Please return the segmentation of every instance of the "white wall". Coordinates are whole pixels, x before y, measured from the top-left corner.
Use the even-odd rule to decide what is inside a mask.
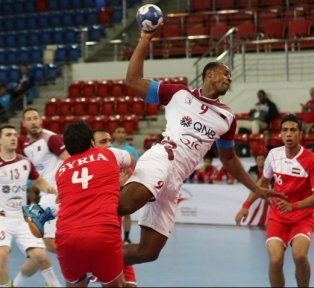
[[[260,78],[259,82],[253,83],[243,83],[237,82],[233,83],[231,89],[221,100],[230,106],[236,113],[248,112],[253,105],[257,102],[257,98],[256,94],[259,89],[264,89],[269,96],[277,105],[281,112],[299,112],[301,108],[300,103],[306,102],[309,98],[309,91],[310,87],[314,86],[314,81],[276,82],[269,82],[268,78],[264,83]],[[73,64],[73,80],[94,80],[117,79],[124,79],[126,73],[128,61],[120,61],[122,62],[83,63]],[[186,59],[159,60],[145,60],[144,73],[145,77],[162,77],[185,76],[190,80],[194,79],[195,75],[195,69],[193,65],[196,59]]]

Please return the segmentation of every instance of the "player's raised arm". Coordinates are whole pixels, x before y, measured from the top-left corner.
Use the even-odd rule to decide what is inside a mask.
[[[55,194],[57,195],[57,189],[49,184],[46,180],[46,179],[41,176],[38,177],[38,178],[34,180],[34,185],[41,191],[48,193]]]
[[[146,98],[149,87],[152,81],[148,79],[143,79],[144,60],[148,50],[151,39],[155,36],[155,32],[146,32],[142,30],[141,33],[141,37],[133,53],[128,66],[126,78],[126,84],[133,89],[136,94],[144,99]]]

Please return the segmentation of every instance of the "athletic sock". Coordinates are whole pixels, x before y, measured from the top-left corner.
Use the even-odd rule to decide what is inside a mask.
[[[23,273],[19,272],[15,278],[14,277],[13,283],[13,287],[24,287],[26,284],[27,279],[29,279],[29,276],[24,275]]]
[[[42,274],[45,279],[46,283],[51,287],[63,287],[57,278],[54,271],[52,267],[49,268],[41,271]]]

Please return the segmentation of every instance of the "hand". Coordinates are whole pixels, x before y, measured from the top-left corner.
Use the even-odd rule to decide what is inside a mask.
[[[287,198],[287,196],[283,194],[267,189],[265,188],[259,187],[252,192],[256,193],[259,198],[261,198],[265,199],[271,204],[269,199],[267,198],[277,197],[281,199]]]
[[[276,201],[276,204],[280,211],[284,213],[285,212],[289,212],[293,210],[291,203],[290,203],[285,200],[278,200],[280,201]]]
[[[162,23],[160,23],[158,27],[153,31],[147,31],[141,30],[141,38],[145,38],[149,40],[150,40],[156,36],[157,32],[160,31],[164,24]]]
[[[246,208],[242,207],[238,213],[236,215],[235,219],[236,225],[240,226],[241,222],[243,223],[246,219],[248,215],[249,210]]]
[[[53,194],[57,195],[58,193],[57,189],[55,187],[51,186],[50,185],[47,189],[47,193],[49,194]]]

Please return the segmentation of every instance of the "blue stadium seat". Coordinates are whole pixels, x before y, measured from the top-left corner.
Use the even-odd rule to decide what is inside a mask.
[[[62,27],[62,20],[63,14],[62,16],[63,12],[61,15],[61,12],[52,12],[54,13],[50,13],[48,18],[49,18],[50,27]]]
[[[115,23],[121,23],[122,21],[123,16],[122,7],[120,6],[116,7],[115,8],[112,15],[112,22]]]
[[[13,15],[14,13],[14,3],[10,1],[7,1],[1,4],[1,6],[2,6],[0,10],[4,11],[3,12],[2,16],[3,15]]]
[[[51,29],[44,29],[46,30],[42,30],[40,44],[43,45],[47,45],[55,43],[53,41],[53,37],[54,31]]]
[[[53,43],[56,44],[64,44],[64,29],[62,28],[55,28],[53,31]]]
[[[93,0],[82,0],[82,8],[95,8],[95,1]]]
[[[77,62],[81,55],[80,49],[80,45],[71,45],[67,47],[68,56],[68,60],[73,62]]]
[[[30,56],[32,63],[42,63],[43,61],[43,47],[41,46],[34,46],[30,52],[31,55]]]
[[[0,66],[0,83],[4,84],[5,83],[6,83],[8,79],[7,70],[6,66]]]
[[[25,30],[26,26],[26,17],[25,17],[21,15],[20,14],[17,18],[16,16],[16,22],[15,24],[16,30]]]
[[[10,65],[18,65],[19,63],[19,59],[18,55],[17,50],[16,48],[9,48],[9,50],[8,48],[6,52],[7,54],[7,64]]]
[[[41,82],[45,80],[46,73],[45,72],[45,66],[42,64],[34,64],[36,65],[32,65],[32,67],[31,72],[36,82]]]
[[[17,33],[16,37],[16,41],[18,46],[28,46],[28,32],[23,31],[19,31],[21,32]]]
[[[8,82],[11,82],[18,83],[20,79],[20,75],[21,75],[19,66],[15,65],[10,65],[12,66],[8,66],[7,72],[8,78]]]
[[[38,29],[39,26],[38,25],[37,21],[38,17],[37,14],[29,14],[28,16],[27,14],[26,21],[26,28],[27,30],[34,29]]]
[[[65,27],[74,26],[73,13],[76,13],[71,11],[67,11],[63,13],[62,18],[62,23],[63,27]]]
[[[25,13],[29,14],[31,13],[35,13],[36,11],[36,0],[29,0],[25,1]]]
[[[4,49],[0,48],[0,64],[1,66],[6,65],[6,49]]]
[[[55,63],[63,63],[67,61],[68,59],[67,47],[64,45],[58,45],[56,50],[55,53],[55,57],[54,59]]]
[[[67,28],[64,33],[64,37],[65,43],[69,44],[72,43],[80,43],[80,31],[78,29],[74,28]]]
[[[15,0],[13,3],[14,14],[21,14],[25,13],[25,9],[24,5],[25,1],[19,1]]]
[[[85,23],[88,25],[94,25],[99,23],[98,19],[99,13],[95,8],[91,9],[87,9],[85,15]]]
[[[5,34],[5,37],[4,42],[7,48],[8,47],[16,47],[17,45],[17,34],[14,32],[9,33]]]
[[[72,9],[79,9],[83,8],[83,4],[81,0],[70,0],[70,2]]]
[[[61,66],[56,64],[49,64],[48,67],[48,79],[46,80],[51,81],[52,81],[54,82],[56,79],[58,75],[59,77],[60,71]]]
[[[59,1],[57,0],[49,0],[48,3],[47,7],[48,11],[54,11],[59,10]]]
[[[64,10],[73,9],[71,6],[71,4],[69,0],[63,0],[59,2],[59,8],[60,10]]]
[[[85,24],[86,18],[85,20],[86,14],[84,11],[85,10],[77,10],[77,11],[74,15],[74,22],[75,26],[82,26]]]
[[[7,35],[1,32],[0,35],[0,48],[4,48],[5,46],[5,36]]]
[[[4,31],[14,31],[16,29],[15,24],[15,19],[16,21],[15,17],[11,16],[7,17],[5,17],[2,22]]]
[[[95,41],[97,42],[101,40],[101,38],[105,36],[105,30],[104,26],[98,25],[94,25],[90,27],[89,26],[88,35],[88,40],[91,41]]]
[[[49,14],[47,13],[39,13],[37,18],[38,26],[39,27],[42,29],[48,28],[50,27]]]
[[[28,37],[29,45],[32,46],[36,46],[41,44],[41,39],[40,37],[42,32],[39,30],[33,30],[29,32],[29,39]]]
[[[20,64],[30,64],[31,62],[30,52],[31,48],[25,47],[21,47],[17,49],[18,54],[16,55],[18,55],[18,59]]]

